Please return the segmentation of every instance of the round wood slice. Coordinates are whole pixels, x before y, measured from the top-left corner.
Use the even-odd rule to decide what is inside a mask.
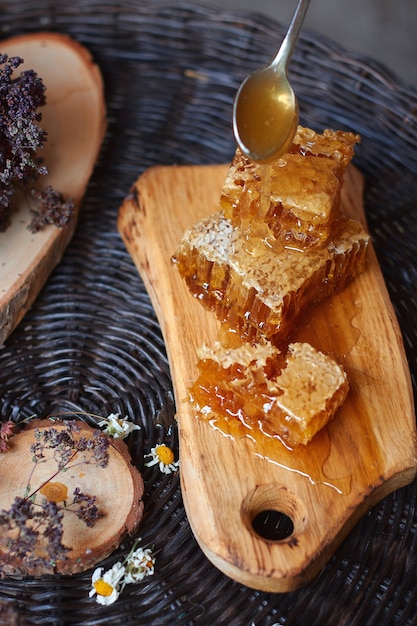
[[[143,515],[143,482],[140,473],[132,464],[126,443],[119,439],[110,439],[108,466],[104,468],[91,464],[71,462],[68,469],[51,478],[56,471],[57,462],[49,458],[45,463],[38,463],[32,477],[31,472],[34,466],[32,458],[31,446],[35,441],[35,428],[45,430],[51,428],[62,430],[66,428],[65,423],[47,420],[34,420],[20,433],[9,440],[10,451],[0,455],[0,510],[8,510],[17,495],[23,497],[30,479],[31,491],[49,481],[47,489],[42,489],[46,495],[51,494],[54,489],[68,494],[67,504],[71,503],[73,491],[77,486],[83,493],[96,497],[96,504],[103,516],[90,528],[75,515],[67,511],[63,517],[63,544],[71,549],[67,559],[57,562],[55,568],[31,569],[19,559],[10,561],[0,549],[0,571],[7,574],[14,573],[36,575],[55,573],[71,574],[86,570],[108,556],[120,543],[126,535],[132,535],[137,531]],[[83,422],[79,422],[81,432],[76,436],[92,438],[94,430]],[[43,496],[38,494],[35,501],[40,502]]]
[[[49,185],[63,194],[65,199],[72,199],[78,208],[97,159],[106,128],[106,111],[102,78],[88,51],[78,43],[65,35],[54,33],[35,33],[12,38],[0,42],[0,53],[20,57],[25,61],[15,72],[30,69],[36,71],[46,87],[46,104],[38,110],[43,115],[39,126],[49,133],[44,149],[37,152],[48,169],[48,174],[39,178],[39,185],[44,187]],[[0,345],[11,333],[33,303],[51,271],[59,263],[76,227],[77,218],[62,229],[50,224],[35,234],[31,233],[28,227],[32,220],[30,209],[32,199],[23,195],[15,199],[15,209],[10,227],[0,234]]]

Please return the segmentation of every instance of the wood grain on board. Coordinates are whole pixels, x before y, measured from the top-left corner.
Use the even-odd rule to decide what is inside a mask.
[[[250,587],[271,592],[290,591],[308,582],[322,568],[360,516],[387,494],[412,481],[416,474],[416,441],[414,408],[410,377],[399,328],[372,245],[369,250],[367,269],[343,291],[312,310],[307,323],[300,326],[292,339],[308,341],[316,348],[335,357],[344,367],[349,377],[350,389],[347,399],[333,420],[306,446],[290,451],[278,442],[253,443],[249,438],[229,437],[195,417],[187,398],[188,388],[197,376],[196,348],[204,342],[210,345],[217,339],[219,325],[213,313],[206,311],[190,294],[171,259],[183,231],[201,218],[219,210],[219,196],[228,169],[227,165],[207,166],[159,166],[147,170],[138,180],[120,208],[118,225],[120,232],[148,290],[165,339],[175,392],[180,439],[181,480],[184,502],[190,525],[201,548],[214,565],[230,577]],[[253,529],[254,517],[269,510],[282,512],[290,518],[294,527],[291,535],[277,542],[266,539]],[[365,223],[362,198],[363,180],[359,172],[350,165],[342,194],[343,211]]]

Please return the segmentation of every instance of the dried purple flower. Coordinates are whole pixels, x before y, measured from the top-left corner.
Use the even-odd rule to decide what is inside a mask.
[[[95,504],[96,500],[96,496],[90,496],[81,492],[77,486],[73,493],[73,505],[68,505],[66,510],[73,510],[79,519],[85,522],[88,527],[93,527],[97,521],[103,517],[103,515]],[[77,507],[73,507],[76,503]]]
[[[70,549],[62,544],[62,520],[63,512],[55,503],[44,500],[41,505],[36,505],[26,498],[16,497],[9,510],[0,510],[0,524],[3,528],[0,543],[3,553],[10,559],[18,559],[33,569],[46,566],[52,568],[57,559],[65,559]],[[38,549],[41,544],[42,550]]]
[[[75,206],[73,200],[65,200],[62,194],[51,187],[52,186],[48,186],[42,190],[32,189],[32,194],[38,202],[36,207],[30,208],[33,216],[29,228],[33,233],[37,232],[43,228],[46,224],[53,224],[58,227],[62,228],[72,221],[75,214]]]
[[[24,61],[19,57],[11,57],[0,53],[0,231],[6,230],[10,222],[13,198],[16,189],[21,188],[27,191],[32,190],[39,176],[47,174],[47,170],[38,156],[38,151],[43,148],[48,135],[39,125],[43,115],[37,109],[46,103],[45,88],[41,78],[32,70],[21,71],[17,77],[14,73]],[[34,233],[46,224],[52,223],[62,227],[71,219],[74,212],[74,206],[71,201],[65,202],[62,196],[50,188],[34,193],[40,207],[33,210],[34,217],[30,228]]]
[[[65,513],[73,513],[90,528],[103,516],[96,505],[96,497],[83,493],[78,487],[74,489],[72,502],[66,502],[65,485],[52,481],[59,473],[77,465],[90,464],[105,468],[109,460],[109,438],[100,431],[94,430],[91,437],[79,436],[80,429],[75,419],[65,422],[66,429],[48,428],[34,428],[35,440],[31,447],[33,465],[24,496],[15,498],[9,510],[0,510],[0,554],[3,565],[17,559],[33,571],[42,571],[46,568],[53,570],[55,561],[66,559],[70,549],[62,543],[63,534],[62,519]],[[35,488],[32,483],[37,464],[52,461],[56,462],[56,469],[48,479]],[[0,443],[13,432],[10,424],[4,424],[0,433]],[[38,495],[48,496],[39,502]]]

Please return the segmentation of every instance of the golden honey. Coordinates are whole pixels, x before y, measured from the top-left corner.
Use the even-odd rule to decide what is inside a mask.
[[[287,153],[267,165],[255,163],[237,149],[226,178],[219,201],[226,217],[239,227],[246,237],[252,237],[259,230],[262,234],[261,238],[271,245],[275,242],[284,247],[302,250],[323,245],[329,238],[333,221],[338,213],[344,172],[354,153],[354,146],[360,138],[352,133],[326,130],[321,134],[299,126],[293,142]]]
[[[235,420],[241,422],[255,437],[261,433],[269,437],[279,437],[289,448],[308,443],[314,436],[334,415],[339,406],[344,402],[348,389],[347,378],[342,368],[331,358],[316,350],[307,343],[292,343],[284,352],[266,342],[253,347],[243,344],[236,348],[226,348],[219,342],[212,348],[204,347],[200,349],[198,362],[199,376],[190,389],[190,398],[199,417],[209,420],[222,418],[231,422]]]

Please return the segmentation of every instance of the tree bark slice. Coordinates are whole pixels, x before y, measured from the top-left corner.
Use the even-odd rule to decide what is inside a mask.
[[[44,430],[51,428],[61,431],[66,429],[65,422],[34,420],[20,433],[11,438],[8,452],[0,455],[0,510],[8,510],[16,496],[24,497],[29,480],[31,493],[46,482],[47,486],[36,497],[36,502],[40,502],[43,497],[54,498],[53,493],[68,495],[67,505],[72,502],[74,489],[78,487],[83,493],[96,497],[96,504],[103,516],[91,528],[68,509],[63,515],[63,544],[70,549],[67,559],[56,562],[54,567],[31,568],[21,559],[10,559],[0,547],[0,570],[3,574],[26,575],[40,575],[53,573],[70,574],[86,570],[108,556],[118,547],[125,536],[134,534],[139,527],[143,514],[143,482],[140,472],[132,465],[127,445],[120,439],[110,439],[108,466],[103,468],[83,462],[82,452],[69,464],[67,469],[54,476],[58,463],[50,457],[51,450],[47,450],[48,458],[45,462],[38,463],[31,477],[34,465],[31,447],[35,440],[35,429]],[[77,436],[92,439],[94,429],[79,420],[80,431]]]
[[[20,57],[25,61],[18,71],[33,69],[43,81],[46,88],[47,105],[39,108],[42,118],[39,126],[48,133],[45,149],[38,151],[48,170],[48,175],[39,177],[39,187],[50,185],[68,199],[73,199],[77,214],[63,229],[49,224],[34,235],[28,228],[32,218],[30,210],[34,200],[27,195],[16,195],[15,206],[10,227],[0,235],[0,345],[5,341],[32,305],[52,270],[60,262],[76,228],[79,208],[98,156],[106,129],[106,107],[103,80],[99,69],[86,48],[65,34],[45,32],[26,34],[1,41],[1,53]]]

